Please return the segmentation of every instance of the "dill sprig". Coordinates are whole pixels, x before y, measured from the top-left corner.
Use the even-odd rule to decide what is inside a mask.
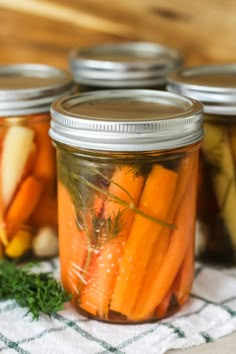
[[[141,216],[146,219],[161,225],[165,227],[167,227],[171,229],[175,229],[177,228],[175,224],[172,224],[166,221],[153,217],[134,206],[132,203],[128,203],[124,200],[111,193],[104,190],[95,185],[87,180],[80,176],[76,176],[74,173],[74,177],[76,180],[76,178],[80,181],[85,184],[92,189],[101,193],[106,196],[112,201],[113,201],[131,210],[135,213]]]
[[[117,236],[122,230],[125,225],[125,224],[122,219],[122,215],[127,209],[122,210],[124,211],[120,211],[120,210],[116,213],[113,212],[113,216],[111,217],[105,218],[107,219],[97,217],[93,217],[92,222],[91,243],[94,248],[98,248],[105,244],[107,242],[109,242]]]
[[[19,306],[28,308],[27,315],[31,314],[33,320],[37,320],[41,313],[49,315],[49,316],[63,308],[63,303],[69,301],[72,295],[68,295],[62,286],[53,276],[51,272],[33,272],[32,269],[35,265],[35,263],[29,263],[23,266],[18,266],[15,264],[6,260],[0,260],[0,300],[15,300]]]

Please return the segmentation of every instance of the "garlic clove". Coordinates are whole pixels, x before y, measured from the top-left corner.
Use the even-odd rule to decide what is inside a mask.
[[[49,257],[56,256],[58,253],[58,238],[56,233],[52,228],[48,227],[44,227],[38,230],[38,232],[34,238],[33,243],[33,250],[34,254],[38,257]]]

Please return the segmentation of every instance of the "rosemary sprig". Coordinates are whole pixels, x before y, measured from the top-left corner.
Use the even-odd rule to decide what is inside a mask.
[[[35,263],[30,263],[20,267],[6,260],[0,260],[0,300],[15,300],[19,306],[28,308],[27,314],[31,314],[33,320],[37,320],[41,313],[49,315],[49,316],[63,308],[63,303],[70,300],[71,296],[67,294],[61,284],[53,276],[51,272],[33,272],[32,269],[35,265]]]

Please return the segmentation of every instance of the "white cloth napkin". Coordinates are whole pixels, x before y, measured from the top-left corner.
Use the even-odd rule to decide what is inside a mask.
[[[185,348],[213,341],[218,338],[230,333],[236,329],[236,268],[228,269],[216,269],[197,264],[196,269],[195,280],[189,301],[177,314],[162,321],[150,324],[134,325],[112,325],[88,319],[79,315],[70,304],[66,304],[65,309],[51,318],[42,315],[39,321],[32,321],[30,316],[25,316],[27,310],[18,307],[14,301],[0,302],[0,353],[43,354],[104,354],[108,353],[131,354],[161,354],[175,348]],[[52,261],[40,263],[42,270],[55,272],[55,276],[59,278],[59,263],[57,259]]]

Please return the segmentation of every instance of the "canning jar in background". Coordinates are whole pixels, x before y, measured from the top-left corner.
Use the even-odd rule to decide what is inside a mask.
[[[80,312],[91,317],[110,322],[126,323],[150,321],[162,318],[174,312],[187,300],[193,277],[194,248],[195,207],[197,169],[199,145],[203,134],[201,104],[193,100],[165,92],[150,90],[106,90],[92,92],[60,99],[53,103],[51,111],[52,116],[50,134],[57,148],[59,221],[59,243],[62,281],[67,291],[73,294],[73,302]]]
[[[79,84],[79,91],[81,92],[101,89],[116,88],[122,89],[133,88],[165,89],[166,79],[169,74],[181,66],[182,60],[179,54],[176,50],[158,44],[146,42],[131,42],[133,43],[110,44],[78,49],[74,49],[69,56],[69,62],[71,71],[75,82]]]
[[[198,235],[196,245],[196,251],[200,258],[207,261],[229,263],[235,263],[236,259],[236,219],[235,215],[236,205],[236,65],[227,64],[225,65],[210,65],[183,69],[171,76],[168,88],[171,92],[176,92],[201,100],[204,105],[205,117],[204,123],[205,137],[200,156],[199,175],[198,208],[198,223],[197,221]]]
[[[73,83],[70,75],[59,69],[45,65],[33,64],[0,65],[0,204],[0,257],[5,256],[14,259],[33,255],[39,257],[47,257],[57,254],[58,244],[56,235],[57,227],[57,198],[56,183],[55,152],[48,134],[50,116],[49,109],[53,100],[65,94],[72,92]]]

